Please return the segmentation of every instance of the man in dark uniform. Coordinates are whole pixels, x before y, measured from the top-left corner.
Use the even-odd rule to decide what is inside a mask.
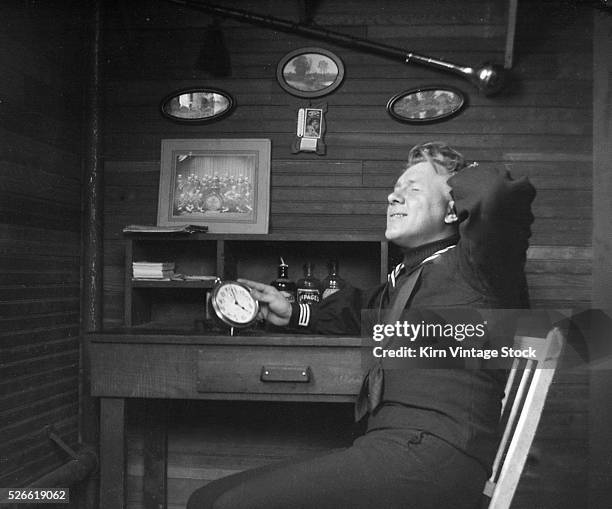
[[[367,432],[349,448],[312,458],[264,467],[220,479],[195,492],[188,503],[188,509],[221,508],[233,509],[358,508],[476,508],[495,452],[502,385],[499,377],[487,370],[455,369],[384,369],[379,398],[369,408]],[[301,327],[320,334],[360,333],[362,309],[391,308],[400,300],[401,287],[410,285],[407,311],[456,308],[492,309],[524,308],[528,303],[524,267],[532,217],[530,206],[536,192],[526,178],[514,180],[505,172],[466,164],[462,156],[447,145],[435,142],[416,146],[410,151],[408,165],[388,198],[386,238],[404,249],[404,262],[393,271],[387,284],[369,291],[347,288],[330,296],[317,306],[289,304],[273,287],[245,280],[260,302],[262,317],[274,325]]]

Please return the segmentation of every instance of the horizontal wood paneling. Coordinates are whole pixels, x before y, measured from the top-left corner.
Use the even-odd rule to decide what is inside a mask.
[[[589,79],[581,80],[566,80],[563,89],[559,90],[557,81],[552,79],[535,80],[526,77],[521,82],[523,90],[530,92],[512,95],[504,98],[504,106],[500,106],[498,99],[475,95],[470,96],[470,107],[461,115],[469,115],[472,107],[480,111],[484,108],[502,110],[508,107],[544,107],[573,110],[589,107],[593,98]],[[385,105],[388,99],[399,91],[417,87],[423,85],[423,79],[417,77],[399,78],[391,75],[383,81],[366,78],[357,79],[345,83],[325,101],[336,106],[353,106],[362,102],[364,94],[371,96],[370,105]],[[122,108],[151,112],[156,112],[158,103],[168,92],[166,81],[144,80],[133,80],[109,81],[106,87],[106,101]],[[214,86],[224,89],[233,94],[239,105],[270,105],[295,107],[296,98],[285,93],[276,80],[271,78],[258,80],[231,78],[214,78]],[[194,79],[179,79],[172,82],[178,89],[201,86],[202,80]],[[466,86],[459,78],[449,77],[462,88]],[[108,117],[113,118],[116,114],[112,111],[107,111]]]
[[[3,70],[0,85],[0,435],[0,486],[22,487],[70,459],[45,435],[45,426],[54,426],[59,436],[73,448],[78,443],[78,418],[80,315],[81,188],[82,42],[83,26],[79,2],[53,2],[46,0],[34,3],[8,1],[1,4],[0,62]]]
[[[105,324],[120,324],[123,316],[123,237],[120,229],[126,224],[156,222],[161,139],[169,138],[268,138],[272,140],[270,232],[380,232],[385,223],[384,204],[390,188],[405,164],[408,148],[417,143],[439,138],[458,147],[470,159],[510,170],[514,176],[527,175],[539,191],[534,204],[535,219],[526,269],[532,303],[536,307],[570,308],[589,305],[591,296],[592,164],[592,27],[588,8],[554,9],[549,3],[519,2],[513,83],[501,97],[485,98],[461,78],[323,43],[226,19],[221,23],[232,62],[232,76],[221,79],[195,67],[204,29],[211,22],[208,15],[167,4],[140,0],[107,12],[105,88]],[[472,66],[490,58],[502,62],[506,31],[506,3],[478,0],[429,2],[384,0],[380,2],[327,0],[318,3],[314,23],[329,29]],[[573,462],[580,469],[587,433],[585,376],[566,377],[557,379],[538,437],[539,462],[526,469],[515,507],[574,507],[584,492],[585,479],[565,467]],[[169,508],[182,507],[189,493],[202,482],[290,455],[299,450],[272,453],[291,442],[284,434],[260,447],[256,433],[218,435],[211,431],[195,432],[195,420],[187,420],[182,427],[177,421],[170,433]],[[305,46],[323,46],[337,53],[346,65],[345,81],[335,92],[312,103],[327,102],[327,155],[291,154],[297,110],[310,102],[285,93],[275,79],[277,63],[288,51]],[[433,82],[457,86],[469,96],[468,108],[448,122],[419,126],[397,123],[386,114],[385,103],[398,92]],[[218,87],[234,95],[238,108],[221,122],[191,127],[168,122],[158,113],[159,101],[170,91],[200,85]],[[142,507],[141,458],[142,421],[135,419],[130,432],[129,507]],[[220,3],[296,21],[299,16],[298,2],[216,0]],[[303,429],[312,444],[318,426]],[[51,272],[64,270],[57,259]]]
[[[547,154],[572,153],[584,156],[590,153],[590,136],[541,135],[533,136],[527,134],[493,135],[481,134],[452,134],[443,136],[450,145],[465,147],[463,151],[475,160],[502,161],[507,153],[515,153],[524,148],[537,144],[539,152],[544,154],[544,161]],[[408,148],[415,144],[430,141],[434,133],[425,134],[414,128],[412,134],[406,131],[388,136],[383,133],[353,132],[337,133],[328,133],[325,138],[327,145],[327,156],[331,159],[367,159],[398,160],[406,157]],[[108,152],[110,160],[131,158],[138,161],[157,157],[160,150],[160,142],[164,135],[156,134],[110,134],[105,137],[105,142],[109,147]],[[272,154],[274,158],[291,158],[291,146],[294,136],[290,131],[281,133],[269,132],[262,136],[272,140]],[[196,131],[190,130],[185,138],[240,138],[237,132],[224,125],[220,130],[214,131],[210,128]],[[297,157],[309,160],[317,157],[309,154],[301,154]],[[361,123],[367,125],[366,118],[362,118]]]

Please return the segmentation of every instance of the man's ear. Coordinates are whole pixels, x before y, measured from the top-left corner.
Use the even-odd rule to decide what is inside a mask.
[[[454,200],[450,200],[447,206],[447,209],[444,221],[447,224],[452,224],[458,221],[458,219],[455,208],[455,204]]]

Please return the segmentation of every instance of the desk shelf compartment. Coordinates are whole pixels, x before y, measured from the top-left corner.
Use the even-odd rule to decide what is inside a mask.
[[[158,237],[130,235],[126,242],[124,298],[124,324],[129,327],[155,321],[160,322],[170,318],[192,324],[195,318],[205,318],[206,293],[214,286],[214,280],[156,280],[134,279],[132,275],[132,263],[141,261],[156,262],[173,262],[175,266],[175,273],[186,275],[215,276],[219,273],[218,256],[218,241],[202,236],[185,243],[183,238],[162,236]]]
[[[296,281],[302,277],[302,267],[307,262],[315,263],[315,276],[322,279],[327,275],[327,263],[333,259],[339,260],[341,276],[348,282],[360,287],[372,287],[385,280],[389,264],[389,248],[387,242],[378,235],[329,234],[297,234],[242,235],[197,234],[185,236],[170,236],[132,235],[126,236],[126,244],[124,310],[124,325],[130,327],[162,322],[184,323],[187,330],[191,329],[195,321],[206,319],[205,304],[207,296],[214,284],[214,280],[145,280],[132,278],[132,263],[136,261],[175,262],[175,272],[186,275],[219,276],[225,279],[245,278],[268,283],[276,278],[277,267],[281,256],[290,264],[290,278]]]

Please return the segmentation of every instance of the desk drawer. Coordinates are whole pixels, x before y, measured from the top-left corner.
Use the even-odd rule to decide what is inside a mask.
[[[204,393],[244,393],[267,394],[324,394],[353,395],[358,392],[362,378],[362,368],[359,348],[333,347],[307,347],[291,346],[285,347],[269,346],[240,347],[209,346],[198,351],[197,378],[197,391]]]

